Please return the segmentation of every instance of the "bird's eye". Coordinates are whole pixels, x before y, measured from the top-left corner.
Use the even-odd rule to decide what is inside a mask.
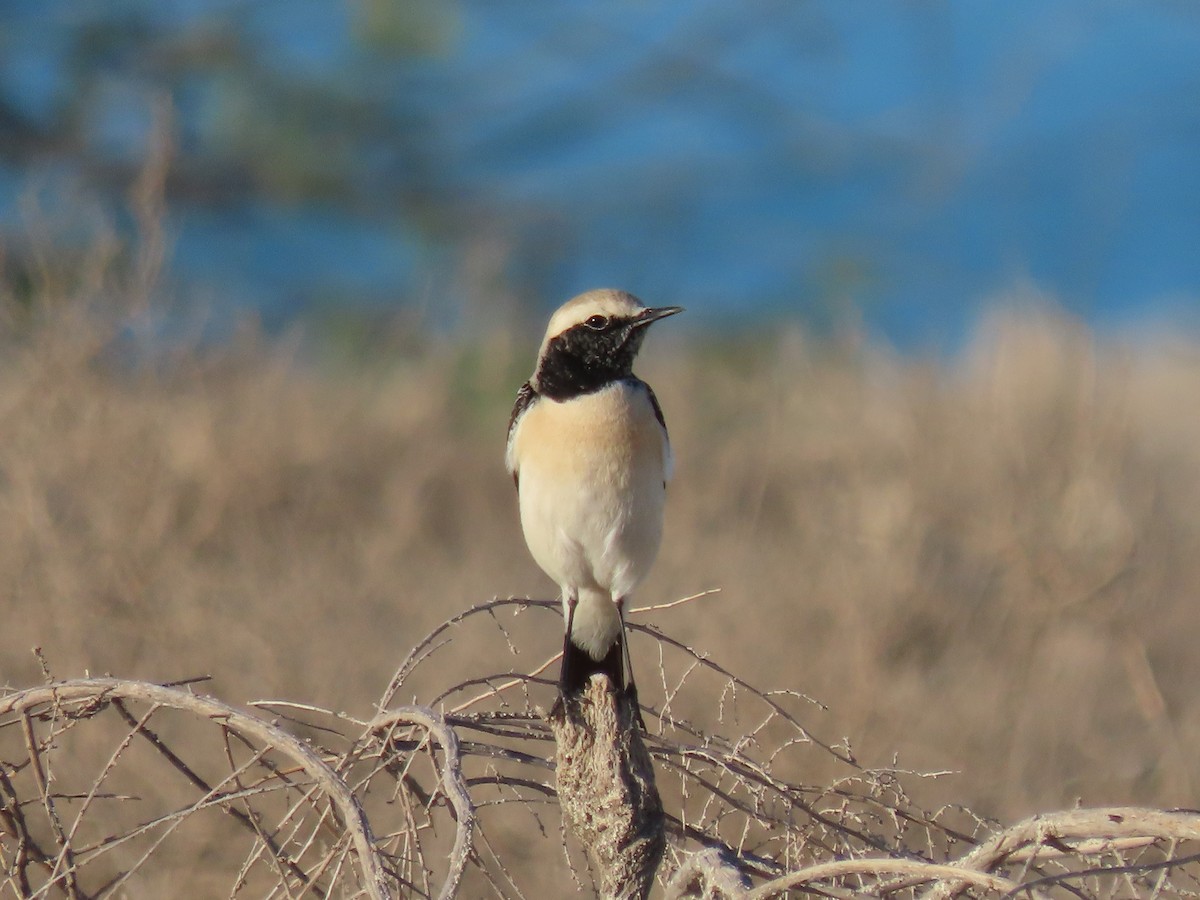
[[[584,324],[589,328],[596,331],[600,331],[606,328],[609,323],[608,317],[601,315],[593,315],[586,319]]]

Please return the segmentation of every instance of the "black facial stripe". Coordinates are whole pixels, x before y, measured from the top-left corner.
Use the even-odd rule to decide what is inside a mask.
[[[561,400],[598,390],[608,384],[632,376],[632,365],[644,334],[644,329],[635,327],[633,321],[613,322],[605,330],[597,331],[584,324],[573,326],[551,340],[541,361],[536,378],[539,392],[553,399]]]

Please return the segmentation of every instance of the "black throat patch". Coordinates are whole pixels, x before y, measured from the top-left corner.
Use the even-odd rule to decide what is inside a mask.
[[[630,321],[611,320],[606,328],[598,331],[583,324],[575,325],[551,339],[541,360],[535,377],[538,393],[558,401],[596,391],[613,382],[632,377],[633,362],[644,335],[644,329]]]

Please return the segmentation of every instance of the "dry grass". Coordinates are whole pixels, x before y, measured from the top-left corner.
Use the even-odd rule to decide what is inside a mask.
[[[641,617],[755,683],[819,698],[798,715],[807,729],[831,745],[847,738],[861,764],[962,773],[909,784],[914,797],[931,809],[952,801],[1005,820],[1076,803],[1200,807],[1200,661],[1196,607],[1200,576],[1200,345],[1179,340],[1132,348],[1099,341],[1074,321],[1028,312],[987,322],[959,364],[945,369],[863,347],[813,345],[798,333],[742,342],[671,344],[665,332],[649,344],[642,368],[664,405],[679,457],[662,556],[636,601],[649,606],[718,586],[722,593]],[[157,682],[211,672],[224,699],[288,698],[365,717],[403,655],[437,622],[487,597],[553,592],[525,552],[501,453],[510,399],[533,354],[529,343],[501,336],[469,345],[446,344],[396,324],[362,365],[317,364],[301,341],[268,341],[247,328],[233,344],[183,347],[151,362],[118,349],[138,342],[121,324],[133,296],[153,305],[154,240],[140,257],[102,240],[75,265],[50,263],[19,298],[7,287],[0,324],[0,682],[19,688],[43,679],[30,647],[41,646],[58,676],[108,672]],[[672,686],[650,637],[635,634],[632,647],[646,702],[660,708]],[[481,648],[463,639],[397,701],[423,701],[459,679],[448,658],[472,659]],[[517,643],[530,670],[558,648],[557,629],[542,627]],[[672,711],[706,726],[718,716],[702,693],[692,692]],[[818,759],[801,779],[819,785],[837,774]],[[531,702],[548,706],[551,689],[534,684]]]
[[[608,681],[596,680],[565,716],[546,716],[531,706],[531,688],[552,682],[521,674],[520,647],[557,618],[556,602],[497,599],[455,616],[420,642],[398,668],[374,716],[366,720],[288,701],[260,701],[243,710],[194,692],[197,685],[167,686],[110,678],[60,681],[0,695],[0,894],[15,897],[63,896],[75,900],[115,896],[342,897],[558,897],[570,884],[600,886],[600,896],[647,897],[669,833],[666,865],[658,872],[663,899],[753,900],[800,890],[833,897],[884,896],[898,900],[1021,897],[1029,900],[1200,897],[1200,813],[1125,807],[1070,810],[1000,827],[953,805],[925,813],[904,792],[911,773],[868,768],[809,733],[801,721],[811,702],[788,692],[763,693],[653,628],[639,627],[658,646],[661,678],[672,686],[666,703],[646,710],[654,725],[643,741],[632,728],[633,710],[616,702]],[[432,701],[443,712],[394,702],[422,668],[461,680]],[[685,704],[705,709],[711,722],[699,726],[678,716]],[[788,771],[831,773],[818,782],[789,779]],[[568,827],[601,870],[590,867]]]

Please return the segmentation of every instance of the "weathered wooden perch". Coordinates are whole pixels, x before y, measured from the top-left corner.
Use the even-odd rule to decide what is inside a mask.
[[[656,787],[651,760],[636,724],[636,712],[626,695],[616,693],[608,677],[594,674],[580,697],[556,706],[549,717],[556,742],[557,790],[563,812],[574,833],[587,850],[601,881],[601,895],[605,898],[647,898],[665,847],[663,807]]]

